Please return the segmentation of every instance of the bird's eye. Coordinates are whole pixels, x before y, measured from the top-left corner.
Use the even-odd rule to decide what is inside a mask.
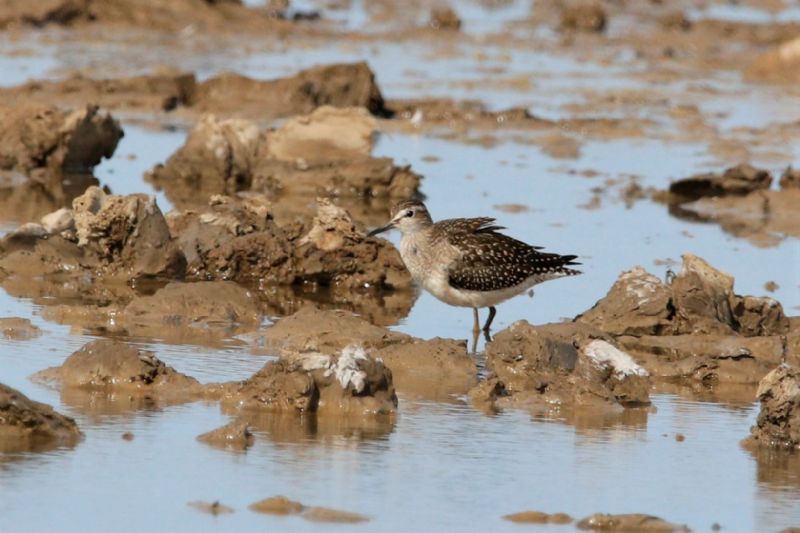
[[[415,213],[411,210],[407,210],[405,214],[406,217],[412,217],[414,214]]]

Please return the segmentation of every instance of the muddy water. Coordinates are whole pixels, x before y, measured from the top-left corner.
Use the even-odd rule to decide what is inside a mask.
[[[306,503],[357,512],[372,518],[362,530],[389,531],[461,529],[514,531],[523,527],[503,521],[500,516],[524,510],[565,512],[577,518],[596,512],[644,512],[706,532],[716,521],[727,531],[774,531],[800,523],[800,462],[796,457],[756,458],[739,447],[757,413],[746,392],[736,403],[713,403],[662,392],[653,395],[654,409],[618,419],[573,418],[556,410],[545,420],[515,410],[487,417],[456,397],[450,403],[428,403],[401,397],[398,422],[365,428],[344,424],[277,419],[256,428],[256,445],[244,454],[215,450],[195,441],[195,437],[228,421],[217,405],[203,402],[126,411],[79,397],[66,397],[26,377],[56,363],[90,339],[86,332],[42,320],[39,306],[1,294],[0,316],[29,317],[45,334],[29,342],[0,340],[0,381],[77,419],[87,438],[75,448],[0,457],[0,531],[104,530],[139,531],[144,527],[162,530],[317,530],[329,528],[294,517],[276,518],[247,511],[248,504],[278,493]],[[580,254],[585,275],[538,286],[533,298],[522,296],[500,306],[496,329],[522,318],[538,324],[576,315],[601,297],[620,272],[638,264],[660,275],[679,265],[680,253],[693,252],[734,276],[739,294],[764,294],[764,282],[777,282],[775,296],[792,316],[800,312],[800,242],[788,238],[767,248],[725,233],[718,225],[677,219],[662,205],[646,200],[625,203],[619,193],[634,175],[642,186],[665,187],[669,180],[729,164],[701,142],[639,138],[594,140],[577,133],[581,145],[578,159],[550,158],[528,138],[494,136],[491,143],[464,142],[426,134],[384,132],[375,151],[408,164],[425,176],[422,189],[434,217],[493,215],[514,235],[557,252]],[[481,44],[428,46],[388,42],[378,47],[356,43],[244,52],[236,46],[200,57],[174,53],[166,45],[126,50],[126,43],[69,43],[59,48],[33,37],[28,41],[0,41],[0,85],[10,85],[79,68],[91,71],[101,65],[107,75],[147,71],[155,62],[195,70],[203,78],[229,68],[257,78],[277,77],[317,63],[368,59],[387,97],[447,96],[480,99],[493,109],[523,104],[551,120],[570,115],[566,106],[585,102],[584,90],[659,90],[681,103],[695,104],[720,131],[800,119],[800,106],[776,89],[750,86],[724,74],[702,82],[723,93],[712,98],[679,84],[658,85],[625,73],[624,61],[599,64],[567,56]],[[95,169],[97,177],[115,193],[151,192],[166,212],[172,205],[141,179],[142,172],[163,161],[184,142],[185,125],[154,128],[129,119],[115,156]],[[219,348],[163,344],[156,339],[127,339],[154,351],[168,364],[205,382],[246,378],[270,358],[255,355],[236,338]],[[468,337],[472,316],[468,310],[449,308],[424,293],[396,328],[420,337]],[[507,9],[486,10],[472,3],[460,12],[470,35],[496,31],[528,7],[525,2],[510,2]],[[796,9],[775,15],[756,9],[719,7],[690,13],[694,17],[797,19]],[[749,160],[777,172],[800,159],[800,145],[780,146],[780,154]],[[185,505],[194,500],[221,501],[237,512],[214,518]],[[498,64],[509,85],[482,83],[488,67]],[[357,1],[348,12],[336,15],[355,27],[366,17]],[[572,526],[534,526],[537,531],[569,531]],[[614,116],[613,108],[586,114]],[[16,224],[0,220],[0,229],[7,231]],[[120,438],[125,431],[134,434],[132,442]],[[516,213],[502,207],[517,204]]]

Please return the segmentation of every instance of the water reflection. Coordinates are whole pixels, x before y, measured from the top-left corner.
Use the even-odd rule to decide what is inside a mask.
[[[240,418],[248,423],[254,433],[262,434],[276,445],[301,444],[330,446],[353,445],[368,441],[385,440],[395,430],[396,418],[390,415],[355,417],[318,416],[313,413],[302,414],[288,413],[245,414]]]

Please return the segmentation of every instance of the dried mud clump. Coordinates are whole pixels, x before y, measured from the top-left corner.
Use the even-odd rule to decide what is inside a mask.
[[[723,230],[736,236],[749,239],[758,246],[773,246],[787,236],[800,236],[800,212],[795,207],[800,201],[800,188],[791,186],[796,180],[790,168],[781,177],[781,190],[771,190],[772,177],[768,172],[743,164],[728,169],[722,174],[702,174],[674,182],[670,187],[669,192],[662,196],[669,204],[670,213],[677,217],[695,221],[714,222],[720,224]]]
[[[97,276],[126,280],[161,277],[170,278],[182,277],[185,267],[185,259],[172,240],[166,222],[153,197],[141,194],[122,196],[107,195],[99,187],[90,187],[83,195],[75,199],[71,213],[64,213],[63,220],[56,222],[45,220],[45,224],[27,224],[0,241],[0,266],[5,274],[26,277],[57,273],[78,276],[88,271]]]
[[[566,30],[573,30],[591,32],[602,32],[606,28],[607,20],[607,15],[602,5],[595,3],[578,3],[564,6],[561,13],[561,17],[560,28]]]
[[[745,442],[750,445],[800,450],[800,371],[795,367],[787,365],[780,365],[765,376],[759,384],[757,392],[757,397],[761,404],[761,409],[756,421],[756,425],[751,428],[751,435]]]
[[[250,8],[240,0],[173,0],[166,2],[159,0],[38,0],[34,2],[21,1],[5,2],[0,9],[0,28],[24,26],[42,27],[48,25],[72,27],[81,25],[102,23],[164,31],[177,32],[192,25],[200,30],[224,32],[229,31],[266,31],[287,32],[295,26],[278,18],[266,9]]]
[[[732,277],[715,269],[701,258],[686,253],[681,271],[667,284],[638,267],[622,274],[606,296],[591,309],[576,318],[578,322],[590,325],[611,335],[654,376],[698,380],[709,384],[718,382],[741,383],[755,383],[783,359],[784,336],[789,332],[789,322],[779,302],[767,297],[742,296],[734,293]]]
[[[497,334],[486,350],[486,367],[492,373],[487,383],[480,388],[497,407],[515,406],[535,408],[555,405],[604,407],[637,407],[649,404],[649,380],[647,371],[634,362],[630,356],[616,347],[607,335],[589,326],[578,323],[552,324],[535,327],[524,321],[519,321]],[[473,394],[473,403],[481,399]]]
[[[679,180],[672,183],[669,188],[669,192],[681,201],[690,201],[705,197],[744,196],[754,191],[769,189],[772,182],[772,176],[768,171],[755,168],[747,164],[742,164],[729,168],[721,174],[711,173],[700,174]]]
[[[268,363],[258,372],[242,383],[240,387],[222,398],[222,407],[234,410],[309,413],[328,415],[357,416],[394,414],[397,403],[391,372],[382,363],[371,356],[361,347],[348,346],[334,356],[317,352],[284,352],[278,361]]]
[[[788,189],[800,189],[800,169],[794,169],[790,166],[782,174],[779,182],[781,189],[785,190]]]
[[[93,79],[80,74],[73,75],[63,80],[40,80],[30,81],[18,86],[0,88],[0,94],[6,102],[24,103],[51,104],[55,102],[61,105],[80,107],[90,103],[108,109],[155,111],[159,110],[170,111],[180,106],[191,106],[196,88],[196,79],[193,73],[176,72],[178,73],[162,73],[121,78],[101,79]]]
[[[29,319],[14,317],[4,317],[0,319],[0,334],[7,339],[19,341],[30,340],[39,337],[42,333],[41,329],[33,324]]]
[[[759,56],[745,69],[745,75],[749,80],[754,81],[789,83],[800,81],[800,36],[783,43]]]
[[[51,406],[31,400],[18,391],[0,383],[0,451],[40,450],[59,445],[73,445],[80,439],[82,435],[73,419],[57,413]]]
[[[49,368],[36,374],[37,379],[55,382],[63,387],[92,389],[113,390],[132,392],[174,394],[184,394],[199,391],[200,385],[195,379],[180,373],[157,358],[153,352],[138,349],[131,345],[108,339],[102,339],[88,343],[68,357],[61,366]]]
[[[101,160],[112,156],[123,133],[118,122],[107,113],[101,113],[96,106],[90,105],[74,111],[65,111],[49,105],[24,104],[8,107],[0,107],[0,170],[15,171],[25,176],[29,181],[28,185],[34,185],[63,205],[72,199],[71,188],[63,182],[66,175],[83,173],[88,174]]]
[[[461,28],[462,22],[455,10],[450,7],[440,7],[432,9],[429,23],[430,27],[437,30],[447,30],[456,31]]]
[[[389,116],[373,72],[365,62],[324,65],[300,71],[294,75],[273,80],[257,80],[233,73],[220,74],[198,83],[195,74],[188,72],[171,72],[105,79],[94,79],[78,74],[63,80],[35,80],[17,86],[0,88],[0,95],[9,108],[36,104],[45,109],[54,103],[78,107],[90,104],[110,109],[160,112],[179,109],[183,115],[211,113],[228,118],[236,117],[262,121],[309,113],[321,106],[362,108],[377,116]]]
[[[150,295],[137,296],[114,317],[115,322],[130,334],[160,338],[168,341],[212,344],[215,339],[228,338],[239,333],[256,329],[260,324],[262,316],[258,300],[253,292],[231,281],[211,281],[188,283],[172,282]]]
[[[218,448],[239,451],[243,451],[252,446],[254,441],[254,437],[250,430],[249,425],[243,421],[233,421],[221,427],[198,436],[197,440],[204,443]]]
[[[252,504],[248,507],[251,511],[262,513],[282,516],[291,515],[299,515],[307,520],[316,522],[339,523],[357,523],[369,521],[369,518],[363,515],[351,512],[321,507],[310,507],[296,501],[291,500],[283,496],[274,496],[259,501]]]
[[[395,166],[390,158],[375,158],[370,155],[375,124],[374,119],[361,109],[341,109],[323,107],[306,116],[294,118],[277,130],[261,131],[254,122],[243,119],[220,120],[213,116],[204,116],[189,135],[185,144],[163,165],[156,166],[146,177],[158,187],[163,189],[178,207],[203,205],[212,194],[232,194],[242,191],[262,192],[283,200],[287,197],[303,197],[307,203],[317,195],[365,199],[380,198],[407,198],[416,194],[421,178],[405,166]]]
[[[573,522],[573,518],[567,514],[563,513],[556,513],[552,514],[536,511],[524,511],[503,516],[504,519],[516,523],[541,524],[568,524]]]
[[[338,310],[323,311],[307,306],[290,316],[283,318],[264,332],[260,342],[267,350],[314,351],[334,354],[350,345],[358,344],[383,361],[392,370],[393,382],[398,391],[416,396],[435,399],[444,399],[457,394],[464,394],[476,383],[477,369],[474,361],[468,356],[466,342],[447,339],[422,340],[375,325],[349,312]]]
[[[412,281],[397,252],[387,241],[367,237],[354,223],[347,212],[326,200],[320,200],[316,217],[307,225],[297,223],[280,226],[272,218],[272,204],[260,196],[250,196],[243,199],[215,196],[205,211],[189,211],[170,216],[169,223],[177,237],[176,241],[187,260],[187,277],[200,280],[225,279],[248,282],[256,281],[268,285],[303,285],[308,288],[327,287],[337,296],[351,300],[361,293],[373,294],[384,291],[409,289]]]
[[[661,532],[665,533],[676,532],[687,532],[691,530],[686,526],[668,522],[658,517],[644,514],[619,514],[615,515],[598,513],[585,518],[577,523],[576,527],[581,530],[598,531],[637,532]]]
[[[229,73],[212,78],[198,85],[193,100],[196,111],[252,117],[262,119],[310,113],[318,107],[326,105],[338,107],[363,107],[376,116],[386,114],[383,98],[372,71],[365,62],[324,65],[300,71],[294,76],[267,81],[255,80],[241,75]]]

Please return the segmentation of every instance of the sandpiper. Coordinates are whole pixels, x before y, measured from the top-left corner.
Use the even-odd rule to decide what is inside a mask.
[[[415,281],[441,301],[451,305],[473,308],[475,340],[480,330],[478,308],[489,307],[489,315],[482,329],[487,340],[490,340],[490,326],[496,314],[496,305],[529,289],[534,285],[552,279],[581,273],[566,266],[578,265],[575,255],[563,255],[541,252],[542,247],[530,245],[498,232],[505,228],[494,224],[496,219],[487,217],[447,219],[434,223],[425,205],[415,199],[398,203],[393,209],[389,223],[372,231],[368,235],[373,236],[394,228],[401,230],[400,255]]]

